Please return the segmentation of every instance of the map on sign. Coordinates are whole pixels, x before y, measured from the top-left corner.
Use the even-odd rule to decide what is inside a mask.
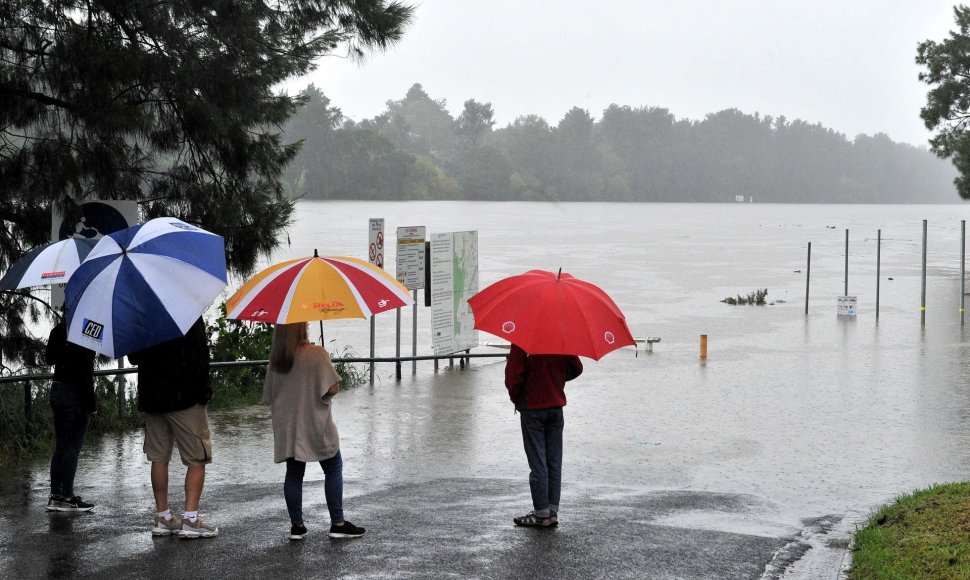
[[[436,354],[449,354],[470,349],[478,345],[478,332],[474,328],[474,317],[466,301],[478,291],[478,231],[432,234],[430,247],[432,328],[432,344]]]

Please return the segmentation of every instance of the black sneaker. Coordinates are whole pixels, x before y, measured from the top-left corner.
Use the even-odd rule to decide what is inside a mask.
[[[95,507],[94,504],[86,502],[78,496],[67,499],[51,495],[48,503],[46,507],[46,511],[84,512],[90,511]]]
[[[355,538],[363,536],[365,532],[364,528],[356,526],[348,521],[344,521],[344,523],[340,526],[333,524],[330,526],[329,537],[334,538]]]
[[[307,532],[307,528],[302,524],[298,526],[292,526],[290,531],[289,538],[291,540],[303,540]]]

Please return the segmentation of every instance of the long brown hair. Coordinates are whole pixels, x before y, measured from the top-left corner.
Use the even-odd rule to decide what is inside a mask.
[[[271,370],[284,374],[288,373],[292,368],[296,350],[303,344],[308,342],[307,324],[304,322],[288,324],[278,324],[274,326],[274,331],[270,353],[270,361],[269,365]]]

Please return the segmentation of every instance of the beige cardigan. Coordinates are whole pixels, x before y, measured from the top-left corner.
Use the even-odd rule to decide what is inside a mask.
[[[267,368],[264,384],[262,402],[271,406],[272,422],[274,438],[274,461],[278,463],[290,458],[309,463],[332,458],[339,450],[339,436],[331,415],[332,397],[325,394],[333,385],[340,382],[341,378],[334,368],[329,355],[323,347],[311,344],[304,344],[295,351],[293,366],[289,373],[283,374]]]

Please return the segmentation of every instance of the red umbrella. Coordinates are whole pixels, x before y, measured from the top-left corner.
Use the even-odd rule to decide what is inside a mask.
[[[487,287],[468,300],[475,319],[475,328],[506,339],[531,354],[569,354],[583,356],[596,360],[618,348],[636,344],[622,313],[610,297],[597,286],[567,274],[560,274],[539,270],[532,270],[523,274],[503,279]]]

